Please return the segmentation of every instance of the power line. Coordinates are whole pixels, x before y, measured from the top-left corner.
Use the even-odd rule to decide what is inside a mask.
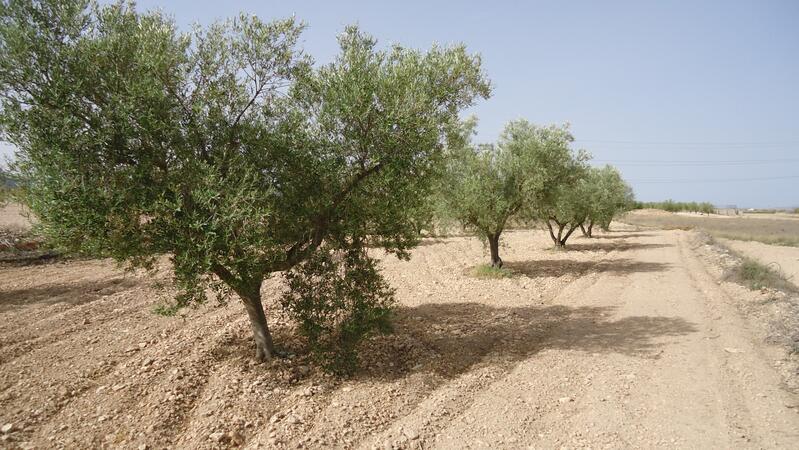
[[[617,140],[575,139],[575,142],[590,143],[606,143],[632,145],[676,145],[699,146],[780,146],[799,145],[799,141],[782,141],[760,142],[728,141],[729,142],[699,141],[639,141]]]
[[[660,179],[662,180],[652,179],[627,180],[634,183],[660,183],[664,184],[677,183],[714,183],[737,182],[762,181],[766,181],[790,179],[799,179],[799,175],[795,175],[791,176],[766,177],[746,178],[713,179]]]
[[[593,162],[604,163],[608,163],[631,166],[722,166],[748,165],[763,164],[774,164],[790,162],[799,162],[799,158],[783,158],[779,159],[742,160],[610,160],[602,159],[592,160]]]

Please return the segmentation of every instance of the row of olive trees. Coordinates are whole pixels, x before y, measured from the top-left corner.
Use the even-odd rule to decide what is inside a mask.
[[[140,13],[130,4],[99,5],[88,0],[8,0],[0,2],[0,138],[17,146],[15,173],[28,206],[37,217],[43,234],[66,250],[110,257],[135,267],[151,268],[162,254],[171,258],[179,306],[204,301],[210,291],[223,301],[236,293],[248,315],[259,361],[276,354],[260,292],[264,279],[282,271],[287,287],[278,304],[296,321],[317,356],[333,370],[353,370],[357,344],[366,336],[387,329],[394,296],[366,249],[374,246],[406,259],[436,209],[478,231],[488,241],[493,265],[501,265],[498,242],[509,220],[543,221],[561,246],[577,227],[607,226],[629,190],[613,169],[589,169],[586,154],[570,151],[571,136],[566,128],[538,127],[524,121],[511,122],[496,145],[473,146],[474,121],[460,122],[459,113],[491,92],[479,58],[460,46],[421,51],[395,46],[381,51],[373,38],[350,26],[339,36],[340,52],[330,64],[318,65],[296,46],[304,26],[292,19],[266,23],[247,15],[182,34],[172,20],[159,13]]]
[[[352,369],[354,345],[363,337],[384,329],[394,296],[365,250],[377,246],[404,259],[419,239],[418,223],[444,155],[446,137],[457,129],[459,112],[491,93],[480,59],[459,46],[421,51],[395,46],[380,51],[373,38],[350,26],[339,37],[340,52],[330,64],[317,65],[296,46],[304,26],[292,19],[267,22],[245,15],[187,33],[179,32],[173,20],[159,13],[137,11],[134,4],[99,5],[88,0],[9,0],[0,2],[0,138],[17,146],[15,173],[20,176],[25,201],[39,219],[43,233],[63,248],[114,258],[137,267],[151,267],[160,254],[171,256],[180,305],[204,300],[208,291],[224,300],[233,292],[240,298],[250,319],[258,360],[270,359],[276,352],[260,292],[264,278],[286,271],[288,289],[280,302],[322,356],[336,353],[333,368]]]
[[[510,221],[544,224],[556,246],[563,247],[576,229],[580,228],[585,236],[591,237],[595,224],[607,230],[613,217],[632,207],[633,197],[631,188],[625,183],[616,169],[610,166],[595,168],[588,165],[589,155],[582,151],[573,151],[570,147],[573,138],[567,127],[540,127],[523,120],[514,121],[508,124],[495,145],[474,145],[471,141],[476,121],[472,119],[462,125],[457,139],[453,139],[439,189],[432,200],[441,219],[445,222],[453,219],[468,229],[476,231],[487,243],[490,250],[491,266],[502,267],[502,260],[499,255],[500,237]]]

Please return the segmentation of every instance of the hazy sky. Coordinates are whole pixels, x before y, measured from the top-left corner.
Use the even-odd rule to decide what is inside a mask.
[[[799,12],[799,1],[601,1],[535,2],[395,1],[389,2],[140,0],[139,9],[161,8],[185,27],[194,22],[206,23],[245,11],[267,19],[295,15],[309,24],[301,45],[319,62],[329,61],[337,51],[335,36],[346,24],[357,23],[385,44],[395,42],[414,47],[429,47],[431,43],[465,42],[470,50],[482,54],[486,71],[495,86],[494,96],[470,110],[480,118],[479,141],[494,141],[508,119],[526,118],[538,123],[571,123],[577,146],[589,150],[597,161],[617,164],[641,200],[694,200],[743,206],[799,206]]]

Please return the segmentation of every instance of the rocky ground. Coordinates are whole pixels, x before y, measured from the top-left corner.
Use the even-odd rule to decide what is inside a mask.
[[[426,239],[407,263],[386,256],[382,269],[396,290],[399,303],[394,334],[374,339],[363,349],[362,369],[351,380],[328,377],[310,364],[288,321],[274,312],[281,280],[268,280],[262,293],[270,302],[270,324],[279,343],[292,356],[258,366],[251,361],[252,345],[246,317],[240,304],[207,304],[172,317],[157,316],[152,309],[169,300],[169,279],[165,264],[157,275],[124,272],[108,261],[83,260],[0,267],[0,443],[3,448],[494,448],[796,448],[799,444],[799,400],[791,388],[796,366],[783,343],[768,339],[779,292],[754,292],[722,280],[725,267],[735,261],[695,233],[684,231],[643,231],[623,226],[592,239],[576,238],[566,251],[554,251],[542,231],[508,232],[502,257],[516,276],[497,280],[474,279],[469,268],[486,260],[486,249],[473,237]]]

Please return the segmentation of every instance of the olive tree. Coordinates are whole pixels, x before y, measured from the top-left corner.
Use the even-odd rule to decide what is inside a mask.
[[[439,196],[445,216],[453,217],[466,227],[475,231],[488,243],[492,267],[502,267],[502,261],[499,255],[500,238],[510,218],[531,216],[535,205],[550,200],[551,192],[567,170],[565,166],[572,156],[568,147],[571,137],[564,127],[539,127],[525,120],[512,121],[507,124],[495,145],[474,145],[471,140],[476,122],[471,120],[465,123],[461,133],[450,150],[446,172]]]
[[[526,121],[518,121],[511,124],[510,133],[512,145],[516,152],[524,152],[529,154],[529,168],[525,172],[525,180],[520,218],[531,223],[538,222],[546,224],[551,237],[556,246],[563,246],[580,222],[585,212],[585,205],[579,193],[581,179],[585,177],[589,155],[582,151],[573,151],[570,146],[574,139],[567,125],[538,126]]]
[[[618,215],[629,210],[633,206],[634,198],[632,189],[623,179],[615,167],[608,165],[599,168],[594,167],[590,169],[584,186],[588,200],[588,205],[586,220],[580,225],[583,236],[592,237],[594,225],[599,224],[603,230],[608,230],[611,222]]]
[[[552,203],[542,208],[541,220],[546,224],[550,236],[555,246],[559,248],[565,247],[567,241],[577,228],[582,226],[591,213],[590,194],[592,190],[589,180],[585,175],[587,171],[583,168],[576,169],[582,177],[570,182],[559,185],[555,191],[556,197]]]
[[[0,2],[0,124],[3,138],[18,147],[16,171],[22,176],[27,201],[50,238],[70,249],[109,256],[137,267],[151,267],[158,255],[171,255],[180,305],[204,300],[209,287],[224,299],[233,292],[241,298],[250,319],[259,361],[275,354],[260,291],[263,280],[275,272],[292,270],[321,252],[341,251],[351,258],[364,256],[368,244],[405,258],[418,239],[414,217],[407,211],[430,193],[431,175],[440,161],[445,133],[457,119],[458,113],[491,90],[478,59],[460,46],[419,51],[396,46],[380,51],[374,39],[350,26],[339,36],[340,52],[333,62],[317,67],[296,45],[304,25],[292,19],[269,22],[245,15],[187,33],[179,32],[172,20],[156,12],[138,13],[132,4],[99,5],[83,0],[12,0]],[[370,259],[335,273],[378,276]]]

